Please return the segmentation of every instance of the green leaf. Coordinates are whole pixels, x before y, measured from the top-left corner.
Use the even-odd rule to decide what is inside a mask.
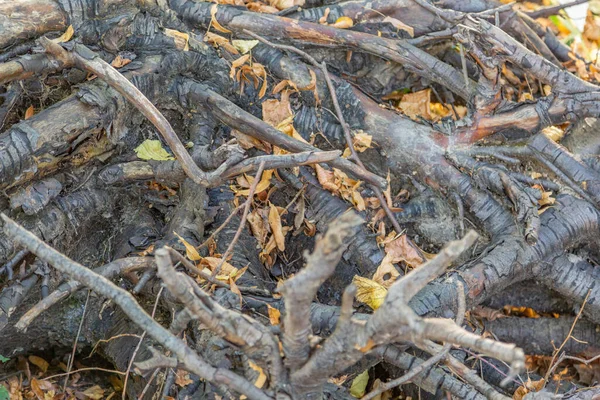
[[[5,363],[9,361],[11,359],[6,357],[5,357],[0,354],[0,362]]]
[[[232,40],[232,44],[241,54],[245,54],[255,47],[259,42],[258,40]]]
[[[160,161],[175,160],[162,146],[161,142],[158,140],[153,140],[147,139],[134,150],[139,158],[145,160],[153,160]]]
[[[1,385],[0,386],[0,400],[10,400],[10,395],[8,391],[5,386]]]
[[[351,395],[356,398],[360,398],[365,395],[366,389],[369,379],[368,369],[367,369],[356,377],[352,382],[350,390]]]

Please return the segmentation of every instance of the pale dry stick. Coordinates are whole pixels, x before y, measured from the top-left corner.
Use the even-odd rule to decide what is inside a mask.
[[[129,373],[134,362],[138,352],[144,339],[146,335],[146,331],[144,331],[139,339],[138,343],[136,347],[133,352],[127,368],[125,372],[125,376],[123,385],[122,400],[126,400],[126,391],[129,375]],[[165,287],[161,287],[156,297],[151,316],[151,318],[154,318],[160,298]]]
[[[138,400],[142,400],[144,397],[151,384],[158,374],[161,368],[156,368],[143,389],[138,397]]]
[[[111,370],[103,368],[93,367],[87,367],[64,373],[62,373],[49,376],[41,379],[42,380],[50,380],[56,378],[58,378],[64,376],[68,376],[77,373],[88,371],[98,371],[110,373],[114,373],[120,375],[125,375],[125,373],[121,371],[115,370]]]
[[[69,373],[73,365],[78,340],[81,333],[82,328],[89,301],[91,290],[88,290],[88,292],[85,303],[77,333],[75,338],[71,355],[68,364],[67,369],[67,373]],[[66,390],[68,382],[69,375],[67,375],[64,382],[63,387],[63,392],[66,398]]]
[[[159,343],[174,354],[183,368],[195,374],[200,378],[216,384],[226,386],[241,394],[245,395],[251,400],[273,400],[269,396],[243,377],[231,371],[221,368],[216,368],[209,364],[196,353],[191,350],[185,342],[171,333],[151,318],[141,307],[130,293],[114,284],[110,281],[57,251],[45,243],[30,232],[2,213],[0,217],[4,222],[4,232],[17,243],[28,249],[42,260],[47,262],[63,273],[91,288],[96,292],[108,298],[121,307],[124,313],[135,323],[143,329]]]
[[[445,359],[452,346],[451,343],[446,343],[443,347],[441,351],[431,357],[399,378],[393,380],[382,384],[376,389],[373,390],[361,398],[361,400],[370,400],[386,391],[407,383],[424,371],[432,367],[440,361]],[[464,286],[461,282],[457,281],[458,303],[456,317],[456,325],[461,326],[464,319],[464,315],[466,311],[466,302],[464,292]]]
[[[244,204],[244,209],[242,217],[238,228],[235,234],[233,239],[226,250],[222,257],[221,261],[212,273],[213,279],[218,273],[232,251],[235,244],[238,240],[245,225],[251,204],[252,204],[254,193],[262,176],[265,165],[264,161],[260,163],[257,173],[249,190],[248,198]]]
[[[218,169],[214,172],[209,174],[204,172],[197,166],[168,121],[146,96],[112,66],[104,61],[88,48],[81,44],[75,44],[73,51],[68,51],[58,44],[54,43],[43,36],[39,41],[46,51],[62,62],[73,64],[89,72],[94,73],[122,95],[138,109],[159,131],[181,164],[187,176],[195,182],[209,187],[222,171]]]
[[[337,117],[342,127],[347,145],[351,152],[350,159],[354,160],[357,165],[364,170],[368,171],[360,159],[354,147],[351,134],[340,107],[334,87],[325,62],[319,63],[309,54],[293,46],[277,44],[273,43],[249,30],[244,29],[243,32],[265,44],[274,48],[293,52],[303,57],[315,67],[321,69],[328,88]],[[387,216],[397,233],[403,231],[395,218],[384,197],[380,187],[373,184],[371,186],[380,202],[381,206],[384,210]],[[421,252],[417,247],[416,249],[422,256]]]
[[[558,367],[559,363],[555,363],[557,355],[559,354],[566,344],[572,337],[572,333],[574,329],[576,324],[581,316],[585,306],[591,293],[591,288],[587,294],[576,317],[575,318],[566,338],[558,349],[554,354],[550,363],[551,368],[549,368],[544,377],[544,382],[548,382],[549,378],[556,368]]]

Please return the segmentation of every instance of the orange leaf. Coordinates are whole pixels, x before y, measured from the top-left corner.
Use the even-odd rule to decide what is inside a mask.
[[[344,29],[351,28],[353,25],[353,21],[350,17],[344,16],[342,16],[337,19],[331,26],[340,29]]]
[[[211,14],[211,20],[210,24],[218,31],[224,33],[231,33],[231,31],[225,28],[217,21],[216,16],[217,10],[218,12],[217,4],[214,4],[211,8],[210,12]]]
[[[28,107],[25,113],[24,119],[26,120],[30,118],[34,115],[34,108],[32,105]]]

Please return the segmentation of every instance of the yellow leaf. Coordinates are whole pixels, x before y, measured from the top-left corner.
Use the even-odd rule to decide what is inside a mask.
[[[166,28],[164,31],[166,36],[173,38],[177,49],[185,51],[189,51],[189,34]]]
[[[211,25],[218,31],[224,33],[231,33],[231,31],[225,28],[217,21],[216,16],[217,10],[218,12],[217,4],[214,4],[211,8],[210,12],[211,14],[211,20],[210,25]]]
[[[565,132],[563,130],[559,128],[554,126],[550,126],[543,129],[542,128],[542,133],[547,137],[552,140],[556,142],[559,142],[565,136]]]
[[[366,304],[375,310],[380,307],[383,303],[387,294],[387,289],[383,286],[376,282],[367,278],[361,277],[357,275],[352,279],[357,288],[357,292],[356,299]]]
[[[262,175],[261,180],[257,185],[255,192],[255,194],[258,194],[262,192],[267,189],[270,185],[270,181],[273,173],[273,170],[265,170]],[[236,195],[248,196],[250,192],[250,189],[245,189],[247,190],[242,190],[236,191]]]
[[[269,318],[271,325],[279,325],[280,321],[280,311],[277,309],[267,304]]]
[[[369,379],[368,369],[367,369],[356,377],[352,382],[350,390],[351,395],[356,398],[360,398],[365,395],[366,389]]]
[[[256,46],[259,42],[258,40],[232,40],[232,44],[240,53],[245,54],[247,53]]]
[[[204,41],[209,43],[215,46],[219,46],[224,48],[230,53],[235,55],[239,54],[238,50],[231,44],[230,44],[228,39],[215,33],[207,32],[204,37]]]
[[[165,161],[170,160],[176,159],[170,155],[162,146],[161,142],[158,140],[152,140],[148,139],[134,149],[138,157],[139,158],[145,160]]]
[[[259,375],[257,379],[254,383],[255,386],[259,389],[263,387],[266,381],[267,377],[265,373],[263,372],[262,368],[250,360],[249,361],[249,365],[251,368],[259,373]]]
[[[190,377],[189,373],[186,371],[181,369],[177,369],[176,374],[175,383],[180,387],[184,387],[192,383],[193,383],[193,381]]]
[[[344,16],[342,16],[337,19],[331,26],[340,29],[344,29],[351,28],[353,25],[353,21],[350,17]]]
[[[24,119],[26,120],[30,118],[34,115],[34,107],[31,105],[32,106],[28,107],[25,113]]]
[[[412,37],[414,37],[414,31],[413,27],[410,26],[405,24],[399,20],[395,18],[387,16],[381,21],[384,23],[389,23],[393,25],[396,29],[405,31]]]
[[[280,216],[276,206],[271,203],[269,211],[269,216],[268,218],[272,233],[274,237],[277,248],[281,251],[285,251],[285,237],[283,233],[282,225]]]
[[[96,385],[89,388],[83,392],[84,395],[91,399],[95,400],[99,400],[103,398],[104,396],[104,389],[97,385]]]
[[[236,268],[227,262],[223,262],[223,263],[219,272],[219,275],[217,275],[217,279],[227,281],[233,277],[237,280],[241,275]],[[212,272],[221,264],[223,258],[215,257],[205,257],[200,260],[200,266],[207,268]]]
[[[70,25],[63,34],[59,37],[55,39],[50,40],[55,43],[61,43],[69,41],[72,37],[74,33],[74,29],[73,29],[72,25]]]
[[[186,248],[186,257],[192,261],[198,261],[202,259],[195,247],[188,243],[185,239],[175,232],[173,232],[178,238]]]

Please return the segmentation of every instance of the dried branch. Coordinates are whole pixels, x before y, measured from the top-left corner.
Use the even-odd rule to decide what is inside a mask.
[[[68,62],[97,75],[131,102],[159,131],[181,164],[184,171],[195,183],[209,186],[218,179],[222,171],[218,170],[208,173],[201,170],[193,160],[168,121],[160,112],[144,95],[141,91],[109,64],[104,61],[95,53],[83,45],[75,44],[73,51],[69,52],[59,45],[45,38],[41,38],[40,43],[45,47],[46,51],[58,59]]]
[[[185,369],[208,381],[227,386],[253,400],[270,400],[270,397],[242,377],[228,370],[213,367],[207,363],[194,352],[182,341],[152,319],[139,305],[131,294],[115,285],[107,279],[68,258],[43,242],[34,235],[2,213],[1,217],[4,222],[4,230],[7,235],[24,247],[65,274],[87,286],[98,293],[109,298],[121,307],[125,314],[135,323],[143,329],[158,342],[175,354]]]
[[[281,289],[284,298],[286,310],[284,321],[285,327],[283,341],[284,352],[286,356],[286,365],[291,371],[295,371],[303,365],[308,358],[310,351],[309,337],[311,333],[310,312],[310,306],[319,288],[333,273],[349,243],[349,239],[354,232],[353,228],[365,222],[355,212],[350,211],[337,218],[330,224],[326,234],[316,242],[314,251],[306,256],[307,263],[305,268],[293,277],[285,281]]]

